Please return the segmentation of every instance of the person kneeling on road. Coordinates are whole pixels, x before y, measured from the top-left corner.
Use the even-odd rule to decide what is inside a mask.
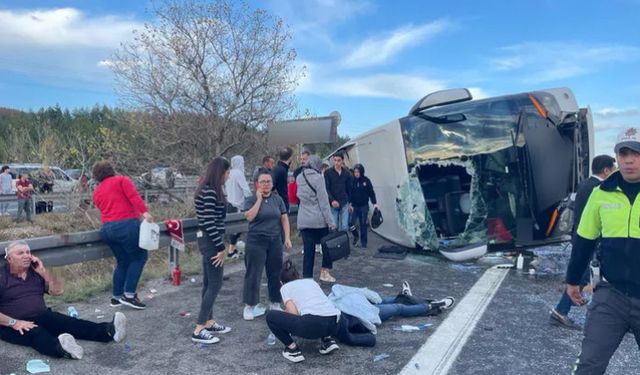
[[[126,338],[126,316],[117,311],[112,322],[96,323],[85,320],[73,318],[53,311],[45,306],[44,293],[52,295],[61,295],[63,291],[62,283],[46,269],[42,261],[31,254],[28,244],[23,241],[16,241],[9,244],[5,250],[6,265],[0,272],[0,339],[13,344],[32,347],[42,354],[53,357],[79,359],[83,358],[83,349],[74,339],[80,339],[103,342],[115,341],[120,342]]]
[[[316,339],[321,338],[321,346],[319,352],[323,354],[328,354],[339,348],[333,337],[336,334],[340,315],[340,311],[336,309],[317,283],[312,279],[301,279],[297,271],[289,259],[284,263],[280,278],[283,285],[280,291],[286,311],[268,310],[266,317],[267,324],[272,333],[286,346],[282,353],[285,358],[293,362],[300,362],[304,360],[301,350],[291,336],[295,336],[307,339]]]

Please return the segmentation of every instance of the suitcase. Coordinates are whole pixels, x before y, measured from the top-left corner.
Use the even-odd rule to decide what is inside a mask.
[[[323,254],[328,254],[329,258],[334,261],[344,258],[348,258],[350,254],[350,250],[349,237],[346,231],[337,231],[329,234],[321,238],[321,243]]]

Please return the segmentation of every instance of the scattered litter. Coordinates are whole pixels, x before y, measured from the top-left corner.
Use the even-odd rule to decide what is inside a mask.
[[[390,288],[394,286],[395,285],[388,283],[384,283],[386,284],[381,284],[385,287],[389,287]]]
[[[484,330],[487,331],[493,331],[494,329],[494,327],[488,326],[484,327]]]
[[[100,313],[102,311],[100,309],[96,308],[94,312],[96,313]]]
[[[424,323],[426,324],[414,325],[402,325],[398,327],[392,328],[397,331],[408,332],[424,330],[428,327],[432,326],[434,324],[428,323]]]
[[[101,319],[105,317],[105,315],[97,315],[96,319],[97,317],[97,319]]]
[[[414,364],[416,369],[420,369],[420,367],[421,367],[419,363],[415,362],[417,363]]]
[[[270,345],[275,345],[276,343],[276,338],[274,334],[272,333],[271,332],[268,336],[267,340],[267,344]]]
[[[534,268],[530,268],[528,272],[530,276],[531,275],[535,275],[536,272]]]
[[[151,290],[150,288],[150,292],[154,294],[157,293],[157,290],[152,288]]]
[[[131,347],[129,341],[126,341],[124,345],[124,353],[129,353],[131,351]]]
[[[153,299],[154,297],[155,296],[151,294],[147,294],[146,297],[148,299]]]
[[[377,362],[386,358],[390,357],[390,355],[386,353],[382,353],[382,354],[377,355],[373,358],[373,362]]]
[[[196,280],[195,278],[191,278],[190,280],[193,284],[194,282],[195,284]]]
[[[35,359],[33,359],[28,361],[26,365],[26,369],[29,373],[34,374],[41,373],[50,372],[50,368],[47,360]]]
[[[182,311],[184,312],[180,312],[179,315],[184,317],[188,317],[191,316],[191,313],[187,312]]]
[[[466,264],[453,263],[449,264],[450,269],[451,268],[458,271],[469,272],[475,273],[481,268],[473,264]]]

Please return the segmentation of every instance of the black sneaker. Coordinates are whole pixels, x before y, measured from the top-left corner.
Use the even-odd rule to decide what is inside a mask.
[[[433,300],[430,304],[432,308],[439,308],[443,310],[446,310],[451,308],[455,303],[455,298],[449,296],[440,300],[434,301]]]
[[[324,337],[321,342],[321,346],[319,350],[320,354],[326,355],[340,348],[332,337]]]
[[[110,302],[110,306],[113,307],[117,307],[122,305],[122,304],[119,299],[113,298],[111,298]]]
[[[204,330],[206,330],[213,334],[220,334],[227,333],[231,331],[231,327],[224,326],[216,322],[210,327],[205,327]]]
[[[239,257],[239,253],[238,249],[237,249],[232,252],[227,254],[227,257],[230,259],[238,259]]]
[[[297,363],[303,361],[305,359],[301,351],[297,345],[292,349],[287,347],[286,346],[282,353],[284,357],[292,362]]]
[[[197,334],[193,333],[191,339],[194,342],[204,344],[212,344],[216,343],[220,341],[219,338],[215,337],[212,333],[205,329],[203,329]]]
[[[137,309],[141,310],[146,308],[146,305],[142,303],[141,302],[138,298],[136,293],[133,298],[129,298],[125,296],[120,297],[119,302],[124,305]]]

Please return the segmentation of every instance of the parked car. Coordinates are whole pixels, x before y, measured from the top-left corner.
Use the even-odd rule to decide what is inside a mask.
[[[78,184],[78,181],[71,178],[60,168],[56,166],[49,166],[48,168],[51,176],[49,182],[49,178],[44,178],[44,167],[42,164],[34,163],[26,163],[22,164],[8,164],[11,170],[11,174],[13,179],[13,189],[15,192],[15,183],[21,174],[28,174],[33,185],[37,192],[45,192],[47,183],[53,181],[52,192],[57,193],[71,192],[75,190]]]

